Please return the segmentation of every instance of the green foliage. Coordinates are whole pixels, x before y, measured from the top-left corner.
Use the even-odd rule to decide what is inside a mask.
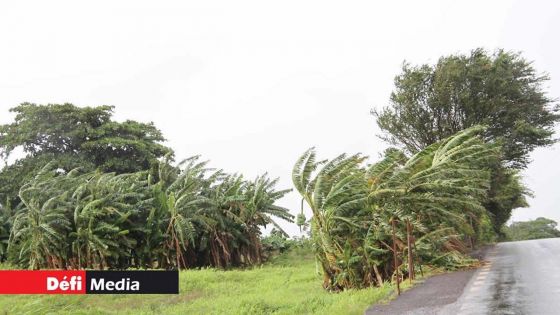
[[[148,201],[146,180],[142,181],[142,173],[117,175],[113,173],[103,173],[97,172],[81,173],[77,170],[62,173],[54,167],[55,163],[49,163],[32,180],[21,187],[19,195],[22,202],[13,218],[13,225],[10,238],[9,259],[12,263],[31,269],[48,268],[105,268],[110,266],[116,268],[127,265],[126,261],[131,259],[131,249],[136,246],[137,240],[129,233],[137,228],[134,223],[141,223],[140,214],[147,212]]]
[[[229,174],[207,168],[207,163],[193,157],[171,166],[173,151],[160,143],[165,139],[154,125],[132,121],[116,122],[111,120],[113,106],[79,107],[69,104],[38,105],[25,103],[10,110],[17,114],[13,123],[0,126],[0,156],[6,158],[18,148],[22,149],[25,155],[0,171],[0,196],[4,202],[0,213],[0,261],[6,260],[23,268],[182,268],[200,266],[228,267],[260,263],[264,257],[260,240],[261,228],[270,224],[281,230],[272,217],[291,221],[292,217],[287,210],[274,204],[290,190],[276,190],[278,179],[269,179],[266,174],[250,181],[237,174]]]
[[[17,114],[13,123],[0,126],[0,157],[6,158],[18,148],[22,149],[25,155],[12,164],[5,167],[0,171],[0,197],[2,201],[8,199],[17,205],[17,194],[21,186],[28,181],[46,164],[52,161],[58,167],[67,171],[78,167],[91,171],[97,169],[105,172],[128,173],[149,169],[161,157],[172,151],[160,143],[165,140],[160,132],[152,123],[146,124],[133,121],[117,122],[111,120],[113,106],[77,107],[71,104],[58,104],[40,105],[24,103],[9,110]]]
[[[494,229],[494,225],[488,213],[483,213],[479,219],[477,226],[476,224],[477,230],[477,235],[473,238],[482,244],[487,244],[496,242],[500,236],[501,233],[497,233]]]
[[[560,232],[557,228],[557,222],[553,220],[541,217],[534,220],[522,222],[514,222],[508,226],[504,227],[504,232],[506,240],[511,241],[516,241],[560,237]]]
[[[9,236],[11,228],[11,218],[12,214],[9,205],[3,207],[0,203],[0,263],[6,259],[9,240]]]
[[[537,73],[533,66],[519,54],[500,50],[491,55],[482,49],[475,49],[468,55],[451,55],[440,58],[436,65],[411,66],[405,63],[401,73],[395,79],[395,89],[391,95],[391,104],[380,111],[373,110],[380,128],[388,133],[382,138],[391,143],[402,146],[410,152],[418,152],[429,145],[475,125],[487,125],[486,138],[503,143],[503,159],[516,168],[525,168],[529,161],[528,154],[536,147],[553,144],[553,126],[560,118],[557,107],[553,107],[553,101],[543,90],[543,85],[549,80],[548,76]]]
[[[490,173],[486,167],[497,160],[498,152],[496,147],[484,143],[479,135],[485,131],[480,127],[473,127],[434,144],[410,157],[397,150],[389,150],[380,162],[367,166],[363,166],[364,158],[359,155],[341,155],[330,161],[317,161],[314,150],[310,148],[296,163],[293,170],[293,181],[296,188],[312,210],[311,229],[314,252],[323,272],[323,284],[325,288],[336,290],[380,285],[391,278],[395,270],[392,264],[392,229],[391,222],[396,222],[396,246],[398,254],[407,252],[405,225],[410,222],[413,230],[411,237],[416,239],[417,255],[425,262],[448,267],[462,265],[464,260],[460,252],[464,250],[463,239],[475,235],[478,224],[486,212],[482,205],[490,185]]]
[[[279,230],[273,229],[269,235],[262,238],[261,243],[263,247],[264,253],[265,251],[267,258],[273,255],[282,253],[288,250],[295,245],[296,241],[288,238]]]
[[[485,140],[500,145],[501,153],[500,160],[492,165],[492,179],[490,192],[484,204],[491,216],[495,231],[499,233],[504,223],[508,221],[514,208],[528,206],[525,198],[531,194],[523,185],[520,177],[515,170],[525,168],[529,162],[529,153],[537,147],[550,145],[556,141],[553,139],[554,125],[560,120],[559,109],[544,92],[543,85],[549,80],[548,76],[537,73],[530,62],[526,61],[520,54],[500,50],[492,55],[481,49],[475,49],[468,55],[451,55],[440,58],[437,64],[414,66],[405,63],[401,73],[395,79],[395,89],[391,95],[391,104],[381,110],[372,110],[379,126],[386,133],[381,138],[410,152],[415,153],[460,131],[475,125],[483,125],[488,126],[484,134]]]
[[[495,233],[501,234],[501,230],[505,223],[510,219],[512,210],[516,208],[524,207],[528,207],[526,196],[532,196],[532,192],[528,188],[523,185],[519,171],[505,168],[495,164],[491,169],[491,184],[487,199],[485,200],[484,205],[490,216]]]
[[[287,238],[280,230],[273,229],[269,235],[262,238],[261,243],[263,247],[263,254],[267,261],[273,261],[277,262],[276,258],[281,254],[288,252],[297,254],[306,257],[312,254],[311,240],[306,237],[299,237]]]
[[[7,253],[9,262],[25,268],[37,269],[46,268],[71,268],[120,269],[132,267],[147,268],[183,268],[201,266],[227,267],[262,263],[263,255],[260,240],[261,228],[270,224],[277,226],[272,217],[280,218],[291,222],[292,218],[287,209],[278,206],[274,203],[290,190],[275,190],[277,182],[264,175],[248,182],[240,176],[211,170],[195,156],[173,166],[167,161],[160,161],[157,176],[152,176],[147,171],[125,174],[94,172],[82,172],[77,169],[67,172],[58,168],[54,162],[48,164],[20,189],[19,195],[21,203],[9,221],[13,221]]]

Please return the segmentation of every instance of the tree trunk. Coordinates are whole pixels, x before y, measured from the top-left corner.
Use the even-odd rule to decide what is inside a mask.
[[[376,265],[373,265],[374,272],[378,283],[378,286],[381,286],[383,283],[383,279]]]
[[[396,276],[397,292],[399,296],[400,294],[400,279],[398,267],[397,258],[396,240],[395,227],[395,223],[394,219],[391,220],[392,228],[393,248],[393,259]]]
[[[414,280],[414,276],[415,276],[413,260],[412,252],[411,231],[411,225],[409,220],[408,219],[406,223],[407,233],[407,241],[408,261],[409,277],[409,281],[412,285],[412,280]]]

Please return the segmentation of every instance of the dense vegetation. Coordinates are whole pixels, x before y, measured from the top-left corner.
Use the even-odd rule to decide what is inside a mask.
[[[557,228],[557,222],[553,220],[541,217],[537,218],[537,219],[528,221],[520,222],[514,222],[504,228],[505,239],[509,241],[516,241],[537,239],[550,238],[555,238],[560,237],[560,232]]]
[[[553,144],[554,125],[560,118],[553,99],[547,96],[543,88],[549,79],[548,75],[538,73],[531,63],[518,54],[499,50],[492,55],[481,49],[475,49],[468,55],[459,54],[441,57],[435,65],[426,64],[415,67],[405,62],[401,73],[395,77],[395,88],[390,98],[390,105],[380,110],[373,111],[379,125],[386,133],[382,138],[395,145],[401,146],[410,152],[416,152],[431,144],[444,139],[464,129],[480,124],[488,126],[484,134],[485,138],[492,141],[499,140],[502,144],[503,161],[516,168],[525,168],[530,161],[528,154],[536,147]]]
[[[67,171],[79,167],[85,171],[99,170],[104,172],[127,173],[145,170],[157,165],[158,159],[172,153],[171,149],[161,144],[165,140],[160,130],[153,125],[129,120],[122,122],[112,121],[113,106],[79,107],[69,104],[58,104],[40,105],[24,103],[11,109],[16,115],[13,123],[0,126],[0,158],[7,159],[11,154],[17,159],[14,163],[7,165],[0,170],[0,202],[19,203],[18,193],[22,185],[28,181],[47,163],[55,163],[57,167]],[[18,149],[22,151],[24,155],[20,157]]]
[[[379,127],[386,133],[380,137],[391,144],[396,145],[411,153],[416,153],[428,146],[474,125],[484,125],[489,126],[484,133],[484,140],[501,145],[501,154],[499,163],[492,164],[492,179],[488,197],[484,205],[490,215],[496,233],[500,233],[503,224],[507,222],[513,209],[526,206],[525,196],[530,193],[520,181],[518,170],[526,167],[530,161],[529,153],[537,147],[553,144],[554,125],[559,121],[558,106],[554,104],[554,100],[545,93],[544,86],[549,79],[547,75],[538,73],[530,62],[526,60],[519,54],[499,50],[492,55],[481,49],[475,49],[468,55],[453,55],[441,57],[435,65],[427,64],[416,66],[405,63],[401,73],[395,77],[395,89],[391,95],[389,107],[373,111]]]
[[[364,165],[365,158],[358,154],[350,156],[341,155],[329,161],[317,161],[314,150],[307,151],[296,163],[293,173],[294,185],[312,210],[311,229],[315,253],[323,269],[324,287],[333,290],[381,285],[399,274],[407,273],[410,278],[414,277],[414,261],[454,267],[462,263],[460,252],[465,248],[464,242],[467,236],[472,240],[484,235],[488,227],[488,218],[483,205],[490,182],[488,167],[498,156],[498,148],[484,143],[479,135],[485,130],[480,127],[474,127],[432,145],[410,157],[397,150],[389,150],[381,161],[370,165]],[[394,263],[398,256],[404,257],[407,264]]]
[[[275,190],[276,181],[261,176],[252,181],[244,180],[241,176],[208,169],[205,162],[200,162],[196,156],[173,167],[166,161],[161,161],[157,175],[153,177],[147,172],[141,172],[117,175],[113,173],[69,171],[64,173],[49,163],[30,181],[21,187],[19,194],[22,203],[14,210],[4,209],[4,213],[13,211],[11,232],[5,254],[10,262],[26,268],[36,269],[43,268],[183,268],[197,266],[210,266],[223,267],[247,265],[263,261],[260,242],[261,228],[269,224],[276,224],[271,217],[277,217],[290,221],[292,217],[285,208],[273,204],[290,190]]]
[[[5,159],[21,147],[24,155],[0,170],[0,259],[25,268],[184,268],[198,266],[228,267],[262,263],[261,227],[274,223],[273,217],[291,221],[292,217],[288,210],[273,204],[290,190],[276,190],[277,180],[271,180],[265,174],[249,182],[239,175],[211,169],[197,157],[192,157],[174,166],[172,150],[160,144],[164,139],[160,131],[153,125],[133,121],[117,122],[111,120],[113,106],[79,107],[69,104],[38,105],[25,103],[12,109],[16,114],[14,123],[0,126],[0,152]]]

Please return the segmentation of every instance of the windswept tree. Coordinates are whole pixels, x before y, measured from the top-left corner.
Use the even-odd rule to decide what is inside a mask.
[[[141,180],[142,174],[122,174],[93,172],[81,173],[78,169],[63,174],[55,167],[55,163],[49,163],[29,182],[22,186],[19,195],[22,202],[14,216],[10,239],[11,262],[33,269],[44,268],[113,268],[126,267],[131,257],[131,251],[138,243],[130,234],[135,228],[133,220],[138,218],[146,209],[147,189]]]
[[[37,173],[33,179],[21,187],[19,194],[22,206],[20,210],[14,216],[10,239],[10,248],[13,253],[12,260],[17,263],[24,264],[30,269],[49,268],[61,268],[67,257],[65,250],[66,242],[65,236],[72,226],[66,210],[72,208],[67,199],[69,192],[65,191],[69,186],[66,180],[60,181],[60,184],[54,184],[58,179],[55,172],[51,172],[50,165],[48,165]]]
[[[145,214],[150,207],[149,191],[144,173],[121,174],[94,172],[79,176],[76,187],[66,189],[73,192],[69,201],[72,206],[71,213],[71,228],[68,238],[71,248],[71,257],[66,264],[75,268],[124,268],[131,265],[130,261],[133,257],[132,253],[139,243],[138,233],[134,233],[143,227]],[[73,176],[71,172],[65,176]]]
[[[451,266],[461,263],[456,259],[465,248],[463,243],[466,237],[477,233],[476,226],[481,224],[486,214],[482,203],[490,186],[488,165],[497,158],[498,149],[494,146],[485,144],[480,135],[485,130],[480,127],[473,127],[434,144],[412,156],[397,150],[387,151],[384,160],[371,165],[364,165],[364,157],[357,155],[341,155],[330,161],[317,161],[314,150],[310,149],[301,156],[294,166],[292,179],[296,188],[312,211],[311,230],[316,256],[322,268],[325,288],[336,290],[380,284],[396,275],[397,270],[402,268],[401,264],[395,269],[393,257],[402,256],[412,259],[412,246],[417,245],[421,256],[430,263]],[[413,264],[408,264],[406,272],[413,277]]]
[[[292,176],[294,186],[311,209],[313,214],[311,221],[311,230],[314,250],[316,257],[322,268],[323,276],[323,287],[330,289],[347,288],[357,286],[363,281],[363,277],[360,266],[356,267],[361,261],[361,254],[358,248],[362,246],[369,219],[368,210],[366,206],[367,192],[365,173],[362,164],[365,158],[358,154],[350,156],[343,154],[330,161],[317,161],[315,152],[313,148],[305,152],[298,160],[294,166]]]
[[[546,94],[544,86],[549,79],[548,75],[540,73],[524,58],[520,54],[499,50],[492,55],[481,49],[476,49],[467,55],[451,55],[440,58],[435,65],[426,64],[415,66],[405,63],[400,74],[395,77],[395,88],[391,95],[389,107],[371,111],[377,119],[377,124],[386,133],[380,137],[413,153],[418,152],[429,145],[475,125],[486,125],[485,138],[502,143],[503,160],[510,166],[517,168],[525,168],[529,162],[528,155],[534,148],[553,144],[554,125],[559,121],[558,106],[554,104],[554,100]]]
[[[274,219],[279,218],[291,222],[293,217],[286,208],[278,206],[275,202],[291,190],[276,190],[277,180],[270,180],[265,174],[252,181],[244,180],[242,176],[229,174],[208,168],[206,161],[200,161],[196,155],[174,166],[169,160],[162,160],[156,168],[157,172],[143,171],[125,174],[106,173],[98,171],[87,172],[77,169],[67,172],[57,167],[55,162],[49,163],[38,172],[35,177],[21,188],[19,195],[22,202],[9,219],[13,223],[6,253],[8,261],[22,267],[35,269],[48,268],[79,268],[121,269],[133,267],[170,269],[209,266],[224,268],[262,263],[261,229],[270,224],[280,229]]]
[[[539,73],[532,64],[519,54],[500,50],[491,55],[482,49],[476,49],[467,55],[451,55],[440,58],[435,65],[427,64],[416,66],[405,63],[400,74],[395,77],[395,88],[390,98],[390,104],[382,109],[371,111],[377,120],[377,124],[385,132],[380,138],[410,153],[415,153],[464,129],[477,125],[489,126],[484,133],[485,140],[501,145],[501,154],[500,161],[494,164],[492,188],[485,204],[491,215],[497,233],[509,218],[513,208],[526,206],[525,196],[530,194],[521,182],[516,170],[526,168],[529,162],[529,153],[536,148],[553,144],[554,127],[560,118],[558,105],[546,93],[544,87],[549,78],[546,74]]]

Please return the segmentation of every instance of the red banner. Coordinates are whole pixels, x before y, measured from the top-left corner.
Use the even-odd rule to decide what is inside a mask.
[[[42,270],[38,271],[20,270],[0,270],[0,294],[86,294],[86,271],[82,270]]]

